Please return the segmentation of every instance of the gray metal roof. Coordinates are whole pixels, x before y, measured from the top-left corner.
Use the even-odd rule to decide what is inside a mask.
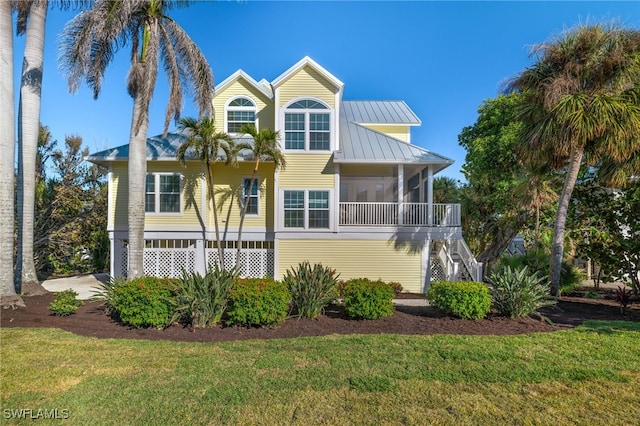
[[[435,165],[434,172],[437,172],[452,164],[453,160],[420,147],[408,143],[367,128],[348,119],[348,112],[343,107],[340,118],[340,151],[334,152],[334,163],[369,164],[410,164]],[[350,102],[354,106],[358,102]]]
[[[182,133],[177,131],[168,133],[166,137],[159,135],[148,138],[146,145],[146,156],[147,160],[176,160],[176,153],[178,149],[185,141],[187,137]],[[103,163],[113,161],[124,161],[128,159],[129,155],[129,144],[126,144],[89,155],[86,160],[96,163]],[[242,150],[239,154],[239,161],[249,161],[253,160],[253,154],[248,150]],[[243,136],[232,138],[237,142],[245,142],[252,143],[253,139],[249,136]],[[196,160],[187,150],[187,160]],[[224,151],[219,151],[218,158],[224,158]]]
[[[342,109],[346,118],[349,122],[365,124],[384,124],[407,125],[413,126],[422,124],[420,120],[406,104],[404,101],[342,101]]]

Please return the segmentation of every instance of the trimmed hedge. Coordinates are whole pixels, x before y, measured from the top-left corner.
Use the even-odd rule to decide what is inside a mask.
[[[122,323],[138,328],[152,327],[157,328],[164,328],[170,324],[173,316],[175,303],[175,280],[166,278],[159,278],[146,276],[128,281],[120,281],[111,290],[109,306]]]
[[[394,287],[380,280],[372,281],[366,278],[347,280],[342,287],[342,293],[344,297],[345,310],[348,316],[352,318],[363,319],[378,319],[392,315],[394,311],[393,299],[395,295]]]
[[[259,279],[255,278],[237,279],[230,292],[227,313],[227,325],[262,326],[274,327],[285,319],[289,311],[289,304],[291,300],[291,294],[284,283],[267,278]]]
[[[480,319],[486,317],[490,310],[491,306],[491,295],[489,289],[484,283],[478,282],[458,282],[436,281],[431,284],[427,294],[427,298],[431,303],[434,306],[448,314],[464,319]]]

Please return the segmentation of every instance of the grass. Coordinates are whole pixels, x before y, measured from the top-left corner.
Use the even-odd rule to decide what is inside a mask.
[[[637,424],[640,413],[640,324],[625,322],[589,322],[574,330],[515,336],[452,336],[355,335],[206,344],[84,338],[56,329],[0,329],[1,349],[0,397],[3,421],[15,410],[31,410],[27,416],[38,416],[38,410],[55,410],[68,415],[67,424],[262,424],[267,425],[290,424],[364,425],[373,424],[583,424],[596,425]],[[33,422],[29,418],[11,421],[18,424]]]

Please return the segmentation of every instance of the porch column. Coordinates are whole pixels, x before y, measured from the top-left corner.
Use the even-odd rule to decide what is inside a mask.
[[[398,172],[397,177],[398,183],[397,181],[398,198],[397,203],[398,201],[398,225],[403,225],[404,219],[404,204],[403,206],[404,198],[404,165],[400,163],[397,167]]]
[[[430,164],[427,169],[427,192],[428,214],[428,226],[433,226],[433,169]]]
[[[423,244],[422,251],[422,262],[423,280],[422,291],[426,294],[430,286],[431,280],[431,239],[426,239]]]
[[[195,263],[195,271],[202,275],[206,274],[208,268],[206,260],[206,249],[205,240],[199,239],[196,240]]]

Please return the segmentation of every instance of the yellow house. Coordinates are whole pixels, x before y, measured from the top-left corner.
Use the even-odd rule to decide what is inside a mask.
[[[252,123],[259,129],[268,128],[278,131],[287,166],[276,170],[272,162],[261,163],[242,231],[241,256],[241,273],[246,276],[273,276],[280,279],[288,269],[306,260],[335,268],[343,279],[362,277],[400,282],[405,291],[424,292],[432,279],[480,279],[482,265],[477,262],[462,238],[460,206],[456,204],[433,204],[432,178],[454,161],[411,144],[411,128],[422,123],[404,101],[343,101],[343,83],[309,57],[305,57],[272,81],[256,81],[241,69],[216,86],[214,101],[215,121],[220,129],[239,139],[252,140],[238,132],[243,124]],[[147,177],[144,267],[147,274],[163,276],[179,276],[183,270],[203,272],[219,260],[211,204],[208,198],[202,163],[194,159],[183,168],[174,157],[185,136],[175,131],[166,137],[152,137],[147,140]],[[240,152],[238,168],[218,162],[213,165],[225,266],[235,266],[241,206],[247,196],[254,163],[251,152]],[[128,144],[88,156],[88,160],[109,167],[109,205],[108,228],[111,244],[111,275],[116,276],[127,274],[127,170]]]

